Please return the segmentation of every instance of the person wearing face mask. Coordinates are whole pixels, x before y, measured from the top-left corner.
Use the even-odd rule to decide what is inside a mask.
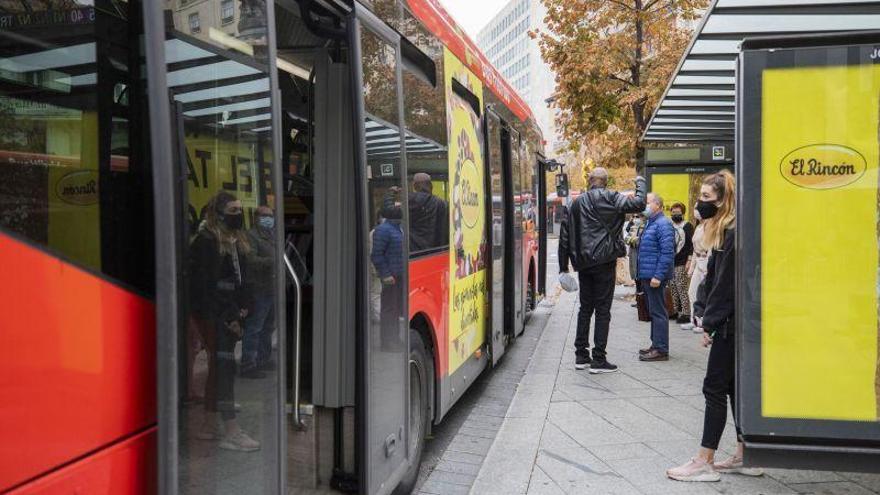
[[[707,270],[708,254],[708,250],[703,242],[705,224],[701,220],[700,214],[696,204],[694,207],[694,217],[698,222],[692,238],[693,254],[687,265],[687,275],[689,279],[688,297],[690,304],[690,315],[695,314],[693,309],[697,296],[697,292],[700,285],[704,279]],[[691,321],[681,325],[681,328],[685,330],[691,330],[695,333],[702,334],[703,330],[697,327]]]
[[[251,251],[251,245],[244,230],[242,203],[233,195],[222,190],[210,200],[203,225],[190,247],[190,309],[194,317],[205,321],[203,340],[208,351],[208,374],[205,393],[205,421],[197,437],[203,440],[220,440],[219,447],[228,450],[250,452],[260,450],[260,443],[245,433],[237,423],[234,396],[235,367],[234,348],[243,333],[243,320],[247,316],[250,303],[244,284],[248,277],[246,260]]]
[[[691,308],[690,300],[688,296],[689,280],[687,272],[687,266],[693,253],[693,245],[692,241],[694,230],[693,225],[685,220],[686,207],[681,203],[674,203],[670,209],[670,217],[676,230],[677,250],[674,259],[674,275],[669,284],[671,289],[675,312],[678,324],[685,324],[690,322]]]
[[[644,231],[645,225],[644,219],[641,213],[632,215],[634,216],[628,225],[624,237],[624,241],[628,247],[628,251],[630,275],[636,284],[636,292],[641,293],[644,291],[638,278],[638,253],[639,239]]]
[[[734,403],[736,392],[735,365],[736,360],[735,331],[735,221],[736,217],[735,198],[735,179],[729,171],[723,171],[705,178],[697,208],[704,223],[704,245],[711,249],[705,280],[700,287],[694,307],[697,326],[704,328],[703,347],[711,346],[703,386],[703,393],[706,401],[702,441],[697,455],[683,465],[666,471],[669,478],[681,481],[718,481],[722,473],[755,476],[763,475],[762,469],[743,467],[743,445],[740,438],[738,418],[734,416],[738,439],[734,455],[723,462],[715,463],[715,455],[727,422],[728,398],[734,414],[737,410]]]
[[[273,210],[267,206],[259,206],[256,211],[256,220],[253,226],[248,232],[248,239],[252,249],[248,257],[248,275],[245,286],[253,303],[253,307],[246,320],[242,342],[242,352],[240,374],[241,378],[262,378],[266,376],[264,372],[274,370],[275,366],[271,359],[272,345],[272,335],[275,329],[274,307],[275,219]]]
[[[675,251],[675,229],[672,223],[663,213],[663,199],[655,193],[650,193],[644,214],[648,220],[640,241],[638,274],[646,294],[651,320],[651,346],[639,351],[639,360],[644,361],[668,361],[669,349],[668,336],[669,324],[665,301],[664,292],[667,284],[673,275],[673,266]]]

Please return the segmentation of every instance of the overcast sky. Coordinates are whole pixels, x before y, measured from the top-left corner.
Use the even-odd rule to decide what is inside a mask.
[[[457,22],[472,39],[476,42],[477,34],[510,0],[439,0],[445,9],[454,17]]]

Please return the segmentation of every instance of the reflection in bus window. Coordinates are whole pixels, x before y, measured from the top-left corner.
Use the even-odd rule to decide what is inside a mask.
[[[226,2],[219,0],[187,3],[167,0],[168,38],[165,45],[168,64],[168,85],[173,100],[171,128],[175,136],[175,151],[186,178],[185,192],[190,236],[187,252],[185,315],[187,323],[179,340],[186,343],[186,364],[179,367],[185,393],[178,408],[180,431],[178,456],[180,493],[227,493],[245,486],[248,493],[277,493],[278,468],[279,374],[276,366],[275,267],[280,258],[276,251],[274,219],[276,188],[272,181],[272,130],[266,4],[261,1]],[[199,19],[198,32],[190,31],[193,15]]]
[[[407,166],[409,178],[409,195],[410,253],[417,256],[421,252],[449,245],[448,180],[448,154],[446,146],[445,111],[444,91],[441,85],[434,86],[412,72],[406,69],[403,73],[404,107],[404,119],[407,129]],[[435,80],[443,80],[441,73]]]
[[[129,22],[133,9],[141,9],[140,4],[119,3],[116,9],[97,10],[91,1],[66,1],[63,7],[51,6],[60,2],[2,2],[0,13],[6,15],[0,46],[0,197],[0,229],[15,234],[79,264],[149,293],[154,286],[151,188],[145,98],[138,49],[142,28]]]

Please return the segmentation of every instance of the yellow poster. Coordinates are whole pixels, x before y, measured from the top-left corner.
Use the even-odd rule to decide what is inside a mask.
[[[270,194],[271,175],[271,154],[267,146],[263,149],[262,166],[258,163],[256,144],[247,142],[226,141],[216,136],[186,137],[188,200],[196,215],[201,215],[201,210],[215,194],[222,190],[233,194],[241,201],[246,212],[260,205],[260,194]]]
[[[660,195],[664,201],[664,210],[668,217],[671,206],[677,203],[685,205],[690,215],[694,201],[692,202],[690,196],[690,182],[691,178],[689,174],[677,173],[654,173],[651,178],[652,184],[651,191]]]
[[[450,52],[445,49],[445,83],[449,137],[450,220],[452,227],[452,237],[449,252],[450,273],[449,296],[449,373],[455,372],[484,343],[487,299],[486,292],[486,268],[488,251],[485,221],[486,213],[481,120],[470,103],[453,91],[453,79],[469,90],[477,99],[482,109],[482,83]]]
[[[878,420],[878,216],[878,133],[880,105],[880,66],[855,66],[765,70],[763,76],[761,259],[762,414],[766,417],[866,421]]]

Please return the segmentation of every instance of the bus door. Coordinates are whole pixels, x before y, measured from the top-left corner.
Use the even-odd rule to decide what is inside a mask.
[[[537,206],[537,210],[534,215],[539,245],[537,274],[537,285],[536,289],[538,294],[546,294],[547,252],[547,226],[548,222],[547,207],[547,192],[545,166],[546,160],[544,157],[539,155],[531,173],[534,173],[534,188],[536,198],[533,199]]]
[[[880,212],[878,172],[880,157],[880,66],[877,62],[880,36],[876,32],[833,36],[745,40],[739,66],[737,185],[737,311],[736,320],[737,404],[747,464],[771,467],[880,472],[880,317],[878,313],[880,290]]]
[[[511,267],[512,251],[507,249],[512,235],[512,214],[510,200],[510,157],[509,134],[499,116],[489,107],[486,112],[486,131],[488,175],[487,180],[491,205],[488,212],[492,226],[490,234],[492,258],[491,269],[491,308],[490,341],[493,365],[498,362],[503,354],[512,334],[511,301],[510,297],[513,278]]]
[[[526,289],[527,283],[525,279],[527,272],[524,271],[524,260],[523,195],[527,193],[523,188],[522,171],[523,163],[526,159],[520,133],[514,129],[509,128],[510,140],[509,144],[511,160],[508,174],[511,193],[508,198],[512,203],[512,235],[508,243],[512,253],[512,279],[511,290],[513,318],[511,332],[515,335],[519,335],[524,329]]]
[[[419,462],[409,440],[409,400],[408,257],[405,134],[400,131],[403,122],[402,89],[402,68],[399,35],[359,3],[355,3],[355,13],[349,25],[354,66],[354,97],[356,112],[356,174],[361,180],[357,192],[360,227],[359,264],[356,278],[359,284],[358,347],[358,401],[359,479],[361,494],[389,494],[404,476],[410,462]]]

